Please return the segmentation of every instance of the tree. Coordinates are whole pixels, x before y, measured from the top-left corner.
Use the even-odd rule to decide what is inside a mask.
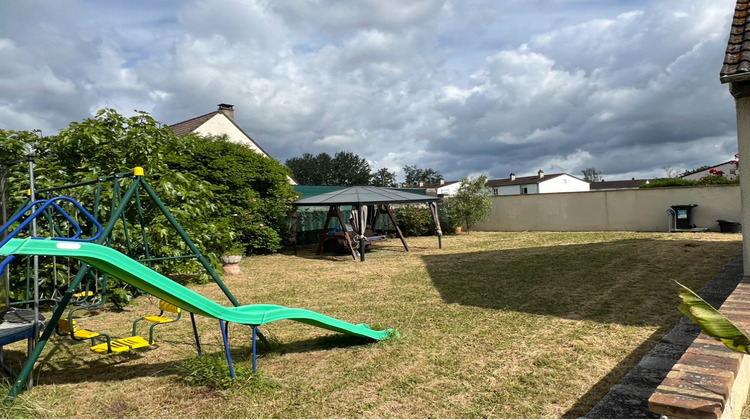
[[[419,168],[415,165],[410,166],[406,165],[403,169],[405,173],[405,186],[410,187],[414,187],[419,186],[419,183],[422,182],[427,184],[432,183],[437,183],[444,177],[438,172],[432,168],[422,169]]]
[[[0,129],[0,164],[4,163],[7,164],[14,161],[20,160],[32,152],[39,138],[35,132],[27,131],[13,131]]]
[[[678,176],[678,170],[668,165],[666,165],[661,168],[665,171],[666,177],[671,179],[673,178],[677,178]]]
[[[351,152],[342,151],[336,153],[332,161],[331,178],[331,185],[346,186],[360,186],[369,185],[370,179],[370,167],[366,160]]]
[[[39,136],[33,132],[0,131],[0,161],[7,157],[19,158],[29,151],[35,154],[35,187],[40,189],[94,179],[117,173],[130,172],[137,166],[144,168],[148,182],[199,249],[216,268],[220,266],[218,257],[235,238],[251,242],[253,237],[234,218],[236,213],[259,228],[268,226],[272,229],[258,229],[258,241],[274,244],[274,238],[285,238],[287,229],[282,221],[294,195],[286,179],[289,171],[273,159],[264,158],[241,146],[215,138],[204,138],[197,135],[177,137],[171,128],[158,122],[144,111],[128,118],[111,109],[103,109],[91,118],[72,123],[54,136]],[[137,227],[144,218],[149,226],[141,232],[147,235],[150,255],[165,257],[187,255],[191,252],[153,202],[141,198],[141,215],[132,206],[123,214],[128,226]],[[200,263],[193,259],[155,261],[152,268],[166,274],[200,273]],[[25,165],[17,165],[20,169],[13,172],[13,182],[9,183],[10,211],[19,205],[29,184]],[[124,249],[128,240],[134,255],[142,254],[144,245],[125,236],[125,229],[119,223],[113,232],[111,247]],[[96,189],[93,185],[74,190],[60,191],[61,195],[70,195],[89,207]],[[104,188],[97,218],[108,217],[113,193],[110,185]],[[120,187],[128,187],[128,179],[122,179]]]
[[[397,176],[395,172],[391,172],[386,168],[382,168],[377,171],[371,175],[370,184],[377,187],[397,187]]]
[[[305,152],[302,157],[288,159],[285,164],[292,172],[294,177],[299,184],[304,185],[333,186],[347,186],[368,185],[370,180],[370,167],[366,160],[350,152],[340,151],[332,158],[326,153],[321,153],[316,156]]]
[[[284,164],[293,172],[293,178],[301,185],[315,185],[322,186],[329,185],[329,175],[332,168],[331,164],[332,160],[331,156],[326,153],[321,153],[316,156],[306,152],[302,157],[288,159]]]
[[[455,195],[445,199],[446,211],[451,220],[460,224],[465,224],[467,228],[467,232],[470,232],[472,227],[475,223],[488,217],[492,209],[489,189],[486,186],[487,176],[484,174],[474,179],[469,177],[462,179],[459,189]]]
[[[584,181],[591,183],[596,182],[600,182],[602,181],[601,172],[596,170],[596,168],[592,167],[591,168],[587,168],[581,171],[584,176]]]

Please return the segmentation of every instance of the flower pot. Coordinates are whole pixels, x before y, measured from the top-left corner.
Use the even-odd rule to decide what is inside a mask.
[[[242,260],[243,256],[241,255],[227,255],[225,256],[221,256],[220,259],[223,265],[233,264],[237,264]]]
[[[239,264],[226,264],[222,266],[225,275],[230,275],[239,274],[241,271]]]

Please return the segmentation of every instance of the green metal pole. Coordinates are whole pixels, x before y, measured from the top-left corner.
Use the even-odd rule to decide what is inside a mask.
[[[148,268],[153,268],[150,252],[145,224],[145,217],[143,213],[142,205],[140,197],[140,193],[136,192],[136,198],[137,212],[139,217],[139,221],[141,229],[141,234],[144,246],[144,251],[147,262]]]
[[[54,331],[56,325],[61,317],[73,295],[73,290],[79,285],[81,281],[86,275],[90,267],[84,264],[57,306],[52,316],[49,320],[42,335],[30,355],[6,399],[6,403],[12,402],[22,389],[32,371],[34,366],[47,342]]]
[[[134,177],[133,171],[128,173],[119,173],[105,177],[92,180],[52,187],[37,190],[38,193],[43,193],[56,191],[66,189],[70,189],[82,186],[86,186],[91,185],[98,183],[111,181],[119,178]]]
[[[90,269],[90,266],[84,264],[74,279],[50,318],[41,337],[31,353],[10,392],[5,402],[10,402],[14,400],[23,387],[32,371],[34,366],[40,355],[72,297],[73,293]],[[138,187],[138,182],[134,182],[122,198],[119,206],[115,210],[106,227],[103,229],[102,234],[96,243],[103,244],[111,234],[114,227],[125,208],[128,202],[132,197]]]
[[[95,218],[98,217],[99,207],[100,202],[101,198],[102,184],[101,180],[98,179],[96,185],[95,193],[94,198],[93,212],[91,213]]]
[[[128,252],[128,256],[133,257],[134,255],[130,238],[129,232],[127,226],[127,222],[124,210],[126,209],[122,205],[124,202],[126,206],[132,197],[132,195],[125,200],[119,196],[120,193],[119,178],[114,180],[114,184],[113,203],[112,208],[114,208],[116,199],[120,201],[121,210],[118,214],[118,216],[122,221],[123,227],[123,231]],[[135,188],[134,191],[137,196],[137,188]],[[134,185],[137,184],[134,180]]]
[[[188,246],[191,251],[195,254],[200,262],[229,299],[234,306],[241,306],[219,277],[205,258],[182,228],[178,222],[164,204],[159,198],[154,191],[146,182],[142,177],[136,177],[137,181],[142,184],[146,192],[156,204]]]

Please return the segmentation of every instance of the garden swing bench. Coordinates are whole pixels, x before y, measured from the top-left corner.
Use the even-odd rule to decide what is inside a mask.
[[[379,219],[383,216],[387,216],[393,227],[389,233],[395,233],[401,241],[405,251],[409,253],[409,247],[392,213],[391,204],[408,204],[427,203],[433,218],[438,238],[439,249],[442,249],[442,235],[437,208],[440,198],[417,194],[386,188],[363,186],[357,186],[318,195],[298,200],[293,203],[296,208],[303,207],[325,206],[329,207],[322,235],[319,242],[316,254],[320,255],[327,239],[343,240],[356,262],[358,252],[361,261],[365,261],[365,247],[375,239],[381,238],[377,226]],[[350,219],[352,229],[351,233],[348,229],[341,212],[341,206],[352,206],[352,211]],[[337,221],[343,234],[328,233],[329,227],[333,227],[332,221]],[[296,251],[296,236],[294,240]]]

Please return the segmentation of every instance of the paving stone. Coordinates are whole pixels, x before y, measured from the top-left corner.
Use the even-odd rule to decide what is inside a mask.
[[[614,419],[659,418],[659,416],[649,411],[647,398],[629,393],[621,393],[616,390],[607,394],[584,418],[599,418],[603,419],[610,418]]]
[[[683,349],[687,348],[699,334],[702,328],[692,323],[688,324],[679,323],[678,326],[673,329],[662,338],[662,341],[666,343],[675,344],[683,346]],[[688,319],[686,316],[682,318]]]

